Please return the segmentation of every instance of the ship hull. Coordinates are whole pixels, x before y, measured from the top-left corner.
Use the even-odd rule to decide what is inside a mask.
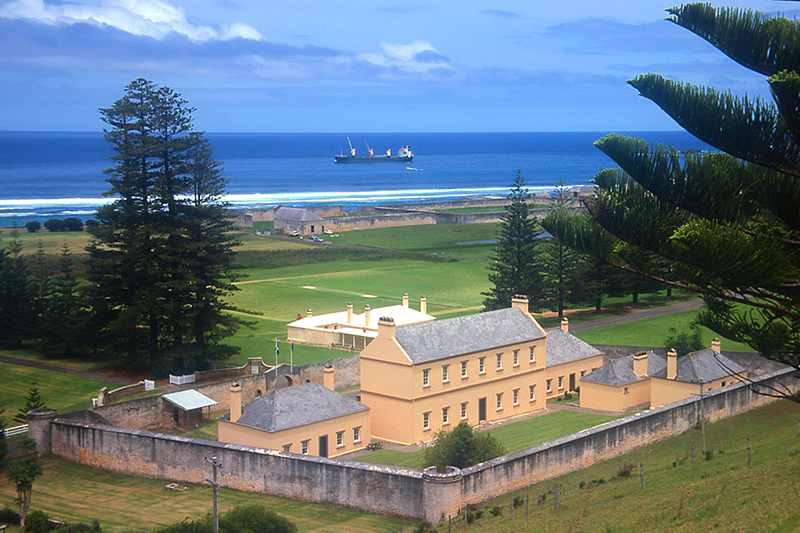
[[[407,163],[413,161],[413,156],[407,157],[388,157],[384,156],[366,157],[335,156],[334,156],[334,161],[337,163],[379,163],[394,162]]]

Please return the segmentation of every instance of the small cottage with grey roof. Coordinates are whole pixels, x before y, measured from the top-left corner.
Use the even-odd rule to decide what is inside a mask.
[[[701,389],[705,392],[727,386],[745,380],[747,376],[747,370],[721,353],[719,339],[714,339],[710,348],[691,353],[681,358],[677,358],[674,351],[668,354],[666,367],[653,374],[651,407],[657,407],[701,393]]]
[[[618,412],[641,406],[657,407],[699,394],[702,383],[703,390],[707,391],[726,386],[746,378],[747,370],[720,353],[720,341],[714,338],[711,348],[691,353],[679,359],[673,349],[664,357],[648,351],[610,361],[583,378],[580,397],[580,407]]]
[[[324,232],[324,220],[316,214],[305,208],[296,208],[279,206],[274,210],[273,217],[274,229],[279,232],[290,233],[296,232],[301,235],[307,235]]]
[[[462,421],[474,425],[524,414],[545,408],[547,398],[577,388],[581,374],[602,364],[602,353],[561,330],[552,332],[555,364],[550,370],[549,335],[529,313],[527,298],[514,297],[511,308],[404,326],[397,325],[392,317],[384,316],[378,322],[378,335],[361,353],[361,386],[362,402],[370,407],[373,437],[405,444],[430,441],[439,429],[450,429]],[[548,392],[546,383],[553,383]]]
[[[231,389],[231,413],[220,418],[218,425],[220,441],[325,457],[333,457],[366,447],[369,442],[371,429],[369,407],[355,400],[331,390],[332,379],[328,387],[315,383],[307,383],[273,391],[241,407],[241,387],[235,384]]]

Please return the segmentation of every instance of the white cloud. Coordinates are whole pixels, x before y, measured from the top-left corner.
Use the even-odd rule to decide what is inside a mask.
[[[188,21],[184,10],[168,2],[159,0],[101,0],[100,5],[89,6],[75,3],[49,4],[42,0],[13,0],[0,7],[0,17],[10,19],[26,20],[51,25],[70,25],[84,23],[99,26],[108,26],[135,35],[162,39],[175,33],[199,42],[236,39],[263,40],[263,36],[253,27],[240,21],[220,30],[207,26],[200,26],[192,24]]]
[[[416,41],[409,44],[392,43],[380,42],[381,52],[375,53],[361,54],[360,59],[377,66],[397,68],[408,73],[426,73],[434,69],[453,69],[449,62],[429,43],[421,41]]]

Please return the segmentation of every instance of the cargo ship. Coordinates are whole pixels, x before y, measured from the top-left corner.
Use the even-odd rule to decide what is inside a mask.
[[[365,163],[388,162],[403,162],[408,163],[413,160],[414,155],[407,146],[400,148],[396,156],[392,156],[391,149],[387,150],[385,155],[381,155],[375,156],[373,150],[365,140],[369,156],[356,156],[356,151],[353,147],[348,136],[347,140],[350,147],[350,155],[343,154],[343,152],[338,155],[334,156],[335,163]]]

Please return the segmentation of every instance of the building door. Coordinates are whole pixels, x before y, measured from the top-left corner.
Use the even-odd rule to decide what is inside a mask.
[[[310,232],[311,233],[313,234],[315,230],[315,226],[313,225],[311,225]]]
[[[319,457],[328,457],[328,442],[327,435],[319,436]]]
[[[575,373],[571,373],[569,376],[569,391],[571,392],[576,390],[576,380]]]
[[[481,398],[478,400],[479,422],[487,421],[486,420],[486,398]]]

